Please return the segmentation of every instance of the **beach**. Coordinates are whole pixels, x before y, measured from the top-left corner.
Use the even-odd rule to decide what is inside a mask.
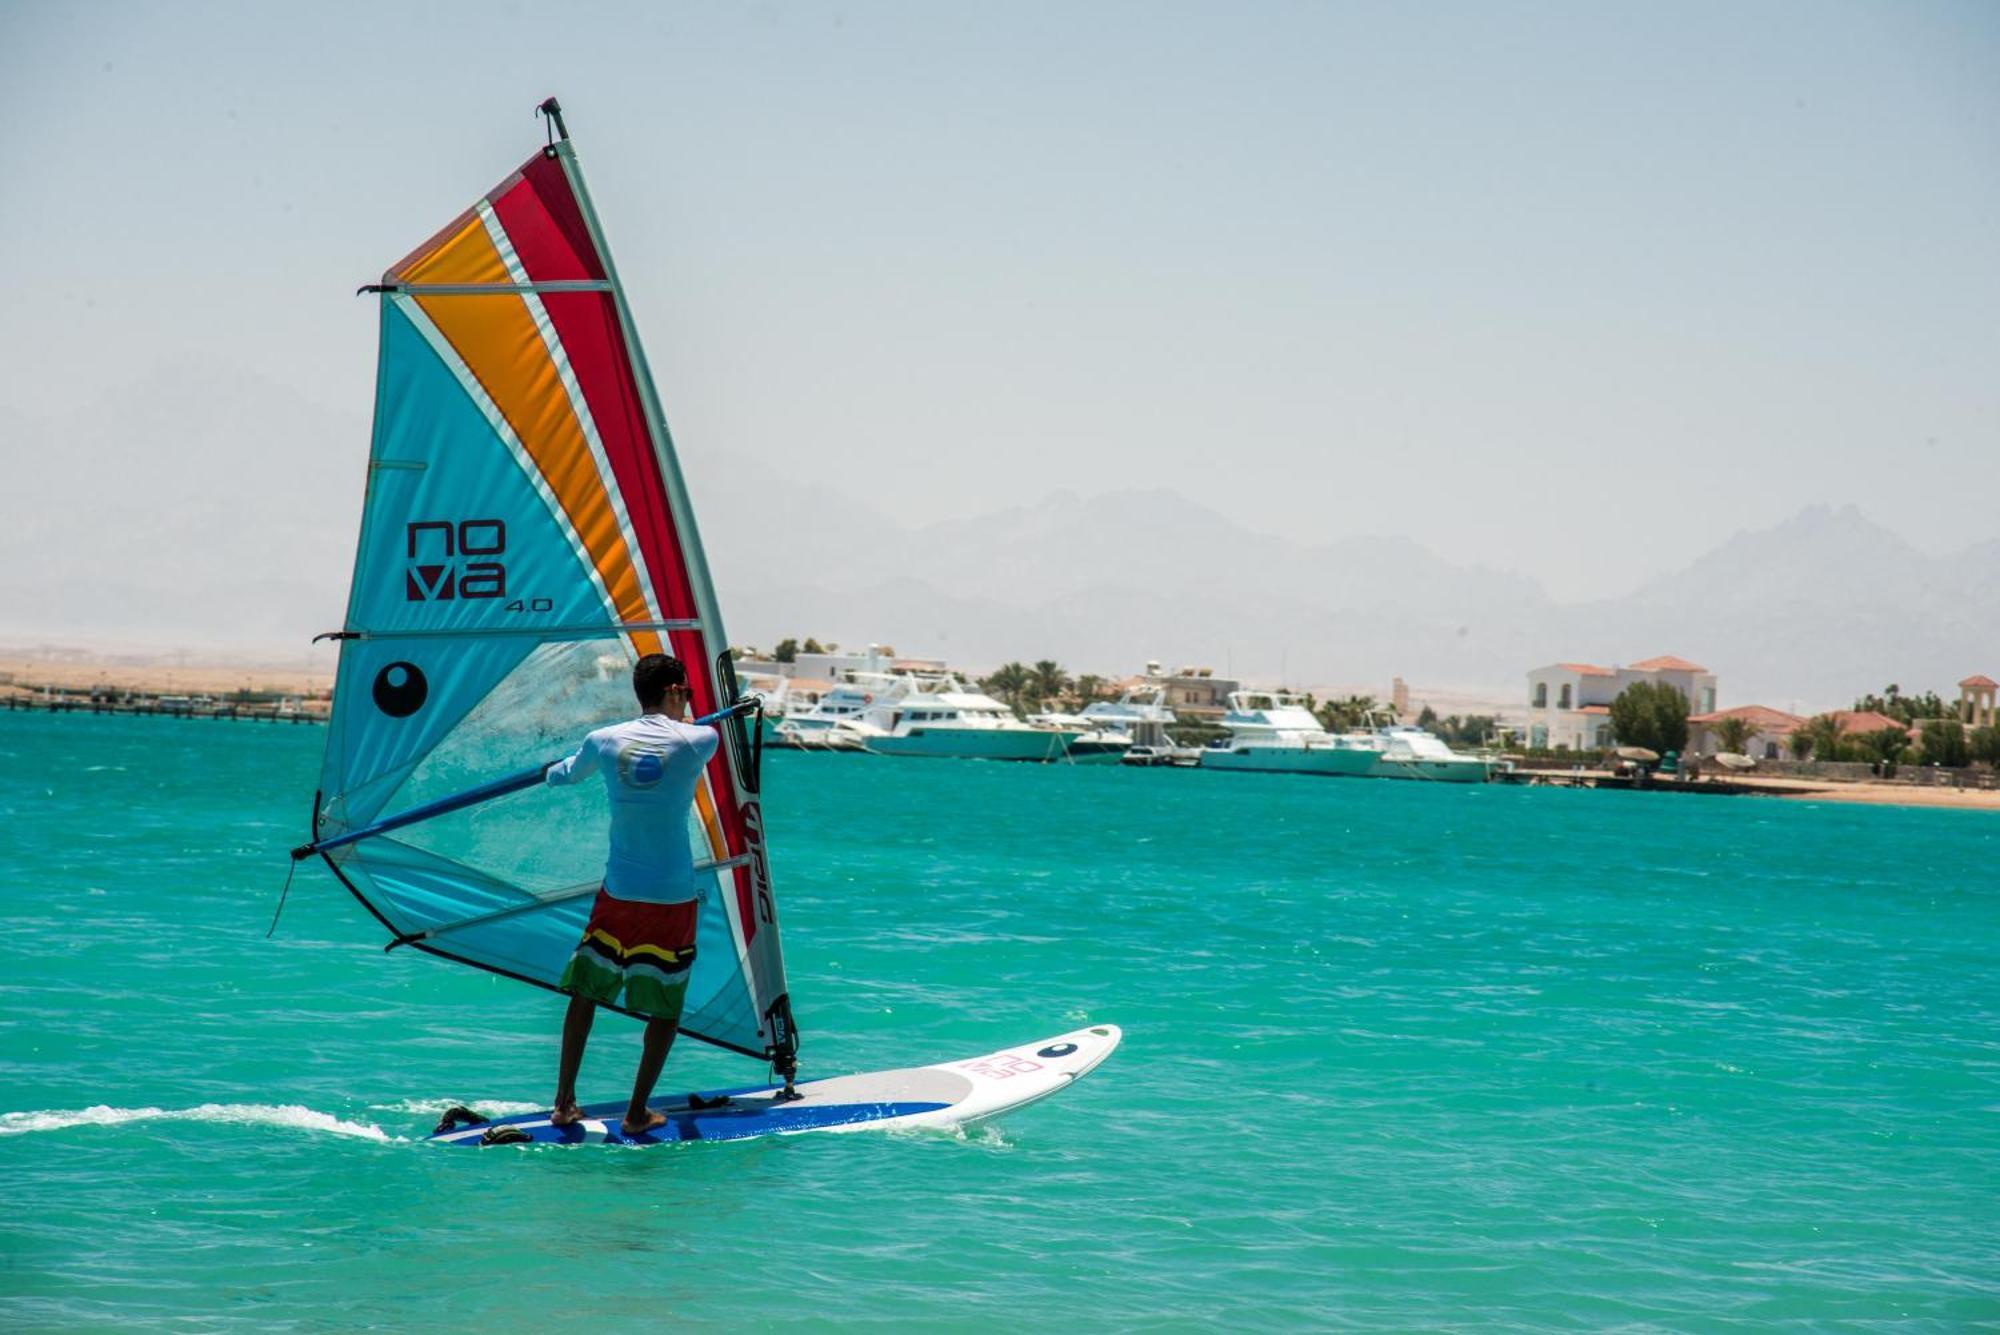
[[[1795,801],[1845,803],[1987,812],[2000,812],[2000,789],[1957,788],[1950,785],[1859,781],[1824,781],[1732,776],[1732,781],[1760,793]]]
[[[330,653],[325,668],[286,667],[257,664],[176,663],[155,661],[123,662],[96,656],[59,658],[18,654],[0,656],[0,693],[28,694],[46,685],[59,692],[86,692],[99,687],[120,693],[206,695],[219,699],[240,691],[305,697],[330,693],[333,682]]]

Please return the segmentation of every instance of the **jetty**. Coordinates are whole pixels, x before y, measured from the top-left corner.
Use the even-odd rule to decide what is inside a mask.
[[[102,715],[142,715],[293,724],[322,724],[328,715],[325,701],[255,701],[214,700],[167,696],[105,698],[53,693],[42,695],[16,693],[0,696],[0,709],[9,712],[82,713]]]

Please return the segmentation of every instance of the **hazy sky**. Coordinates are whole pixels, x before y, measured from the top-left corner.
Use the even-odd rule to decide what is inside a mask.
[[[189,488],[225,486],[245,510],[295,506],[302,449],[336,453],[318,518],[346,529],[357,511],[375,352],[373,303],[350,295],[525,158],[542,134],[531,107],[561,94],[697,491],[772,474],[825,481],[910,521],[1032,501],[1052,490],[1165,484],[1287,537],[1407,533],[1447,557],[1527,572],[1564,598],[1616,593],[1744,527],[1766,526],[1810,501],[1851,502],[1934,552],[2000,534],[2000,8],[1992,3],[941,5],[726,6],[29,4],[0,0],[0,75],[9,117],[0,166],[0,527],[56,512],[88,527],[97,487],[170,510]],[[186,403],[143,408],[162,377],[197,387],[261,377],[352,423],[352,440],[222,415],[267,465],[206,476]],[[110,402],[129,404],[130,438],[54,499],[7,483],[42,467],[43,429]],[[1617,518],[1663,537],[1576,552]]]

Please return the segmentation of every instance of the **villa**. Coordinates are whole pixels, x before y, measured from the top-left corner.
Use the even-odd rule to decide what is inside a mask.
[[[1716,709],[1717,679],[1705,667],[1668,654],[1623,667],[1605,667],[1579,662],[1558,663],[1529,672],[1528,742],[1531,747],[1582,750],[1614,745],[1608,706],[1628,686],[1640,681],[1670,684],[1687,698],[1691,715],[1712,715]]]
[[[1779,759],[1785,756],[1790,735],[1808,722],[1807,718],[1760,705],[1748,705],[1689,716],[1689,752],[1697,754],[1713,754],[1724,749],[1717,740],[1715,727],[1725,719],[1742,718],[1749,724],[1751,731],[1744,745],[1743,753],[1759,759]]]

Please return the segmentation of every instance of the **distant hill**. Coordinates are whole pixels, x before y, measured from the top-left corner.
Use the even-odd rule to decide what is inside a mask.
[[[56,422],[17,417],[0,424],[0,459],[8,460],[0,503],[0,636],[86,639],[108,645],[124,638],[147,648],[174,646],[255,657],[303,652],[312,633],[337,627],[344,609],[366,472],[368,417],[326,409],[286,387],[254,374],[166,367],[144,381],[109,389]]]
[[[1851,507],[1811,506],[1772,528],[1739,534],[1677,573],[1649,582],[1630,596],[1574,609],[1582,621],[1609,629],[1613,645],[1653,643],[1701,662],[1722,675],[1725,695],[1731,701],[1828,707],[1847,704],[1857,695],[1895,681],[1907,690],[1935,689],[1948,695],[1960,678],[2000,663],[2000,542],[1985,542],[1943,558],[1930,557]]]
[[[774,484],[708,502],[710,551],[737,638],[767,644],[786,634],[813,634],[850,644],[873,639],[975,665],[1047,655],[1091,671],[1135,671],[1148,656],[1295,684],[1385,687],[1391,676],[1512,696],[1527,668],[1562,658],[1628,662],[1668,651],[1700,660],[1721,676],[1724,701],[1829,707],[1893,680],[1911,689],[1944,689],[1968,672],[2000,666],[2000,559],[2000,542],[1984,542],[1948,559],[1931,558],[1854,510],[1814,506],[1769,529],[1743,533],[1623,598],[1560,606],[1529,578],[1445,562],[1410,538],[1337,535],[1312,546],[1253,531],[1171,490],[1131,490],[1084,498],[1070,493],[964,520],[907,526],[829,488]]]
[[[1942,691],[1971,671],[2000,672],[2000,539],[1934,559],[1851,508],[1809,507],[1771,528],[1741,534],[1623,597],[1563,606],[1531,578],[1444,561],[1413,538],[1360,533],[1404,522],[1393,505],[1329,498],[1324,541],[1304,543],[1253,530],[1170,488],[1140,488],[1085,497],[1069,491],[957,521],[906,522],[858,500],[845,474],[801,484],[697,456],[687,462],[732,635],[765,646],[790,633],[859,644],[872,640],[982,668],[1009,658],[1055,657],[1073,669],[1125,674],[1152,657],[1275,683],[1385,690],[1389,679],[1513,700],[1527,668],[1558,659],[1633,660],[1669,651],[1699,660],[1721,675],[1723,701],[1819,709],[1889,683]],[[19,644],[69,641],[287,660],[342,616],[364,475],[367,421],[250,374],[167,369],[145,382],[110,390],[56,423],[0,413],[0,637]],[[1579,528],[1579,561],[1596,541],[1672,542],[1668,524],[1651,533]]]

